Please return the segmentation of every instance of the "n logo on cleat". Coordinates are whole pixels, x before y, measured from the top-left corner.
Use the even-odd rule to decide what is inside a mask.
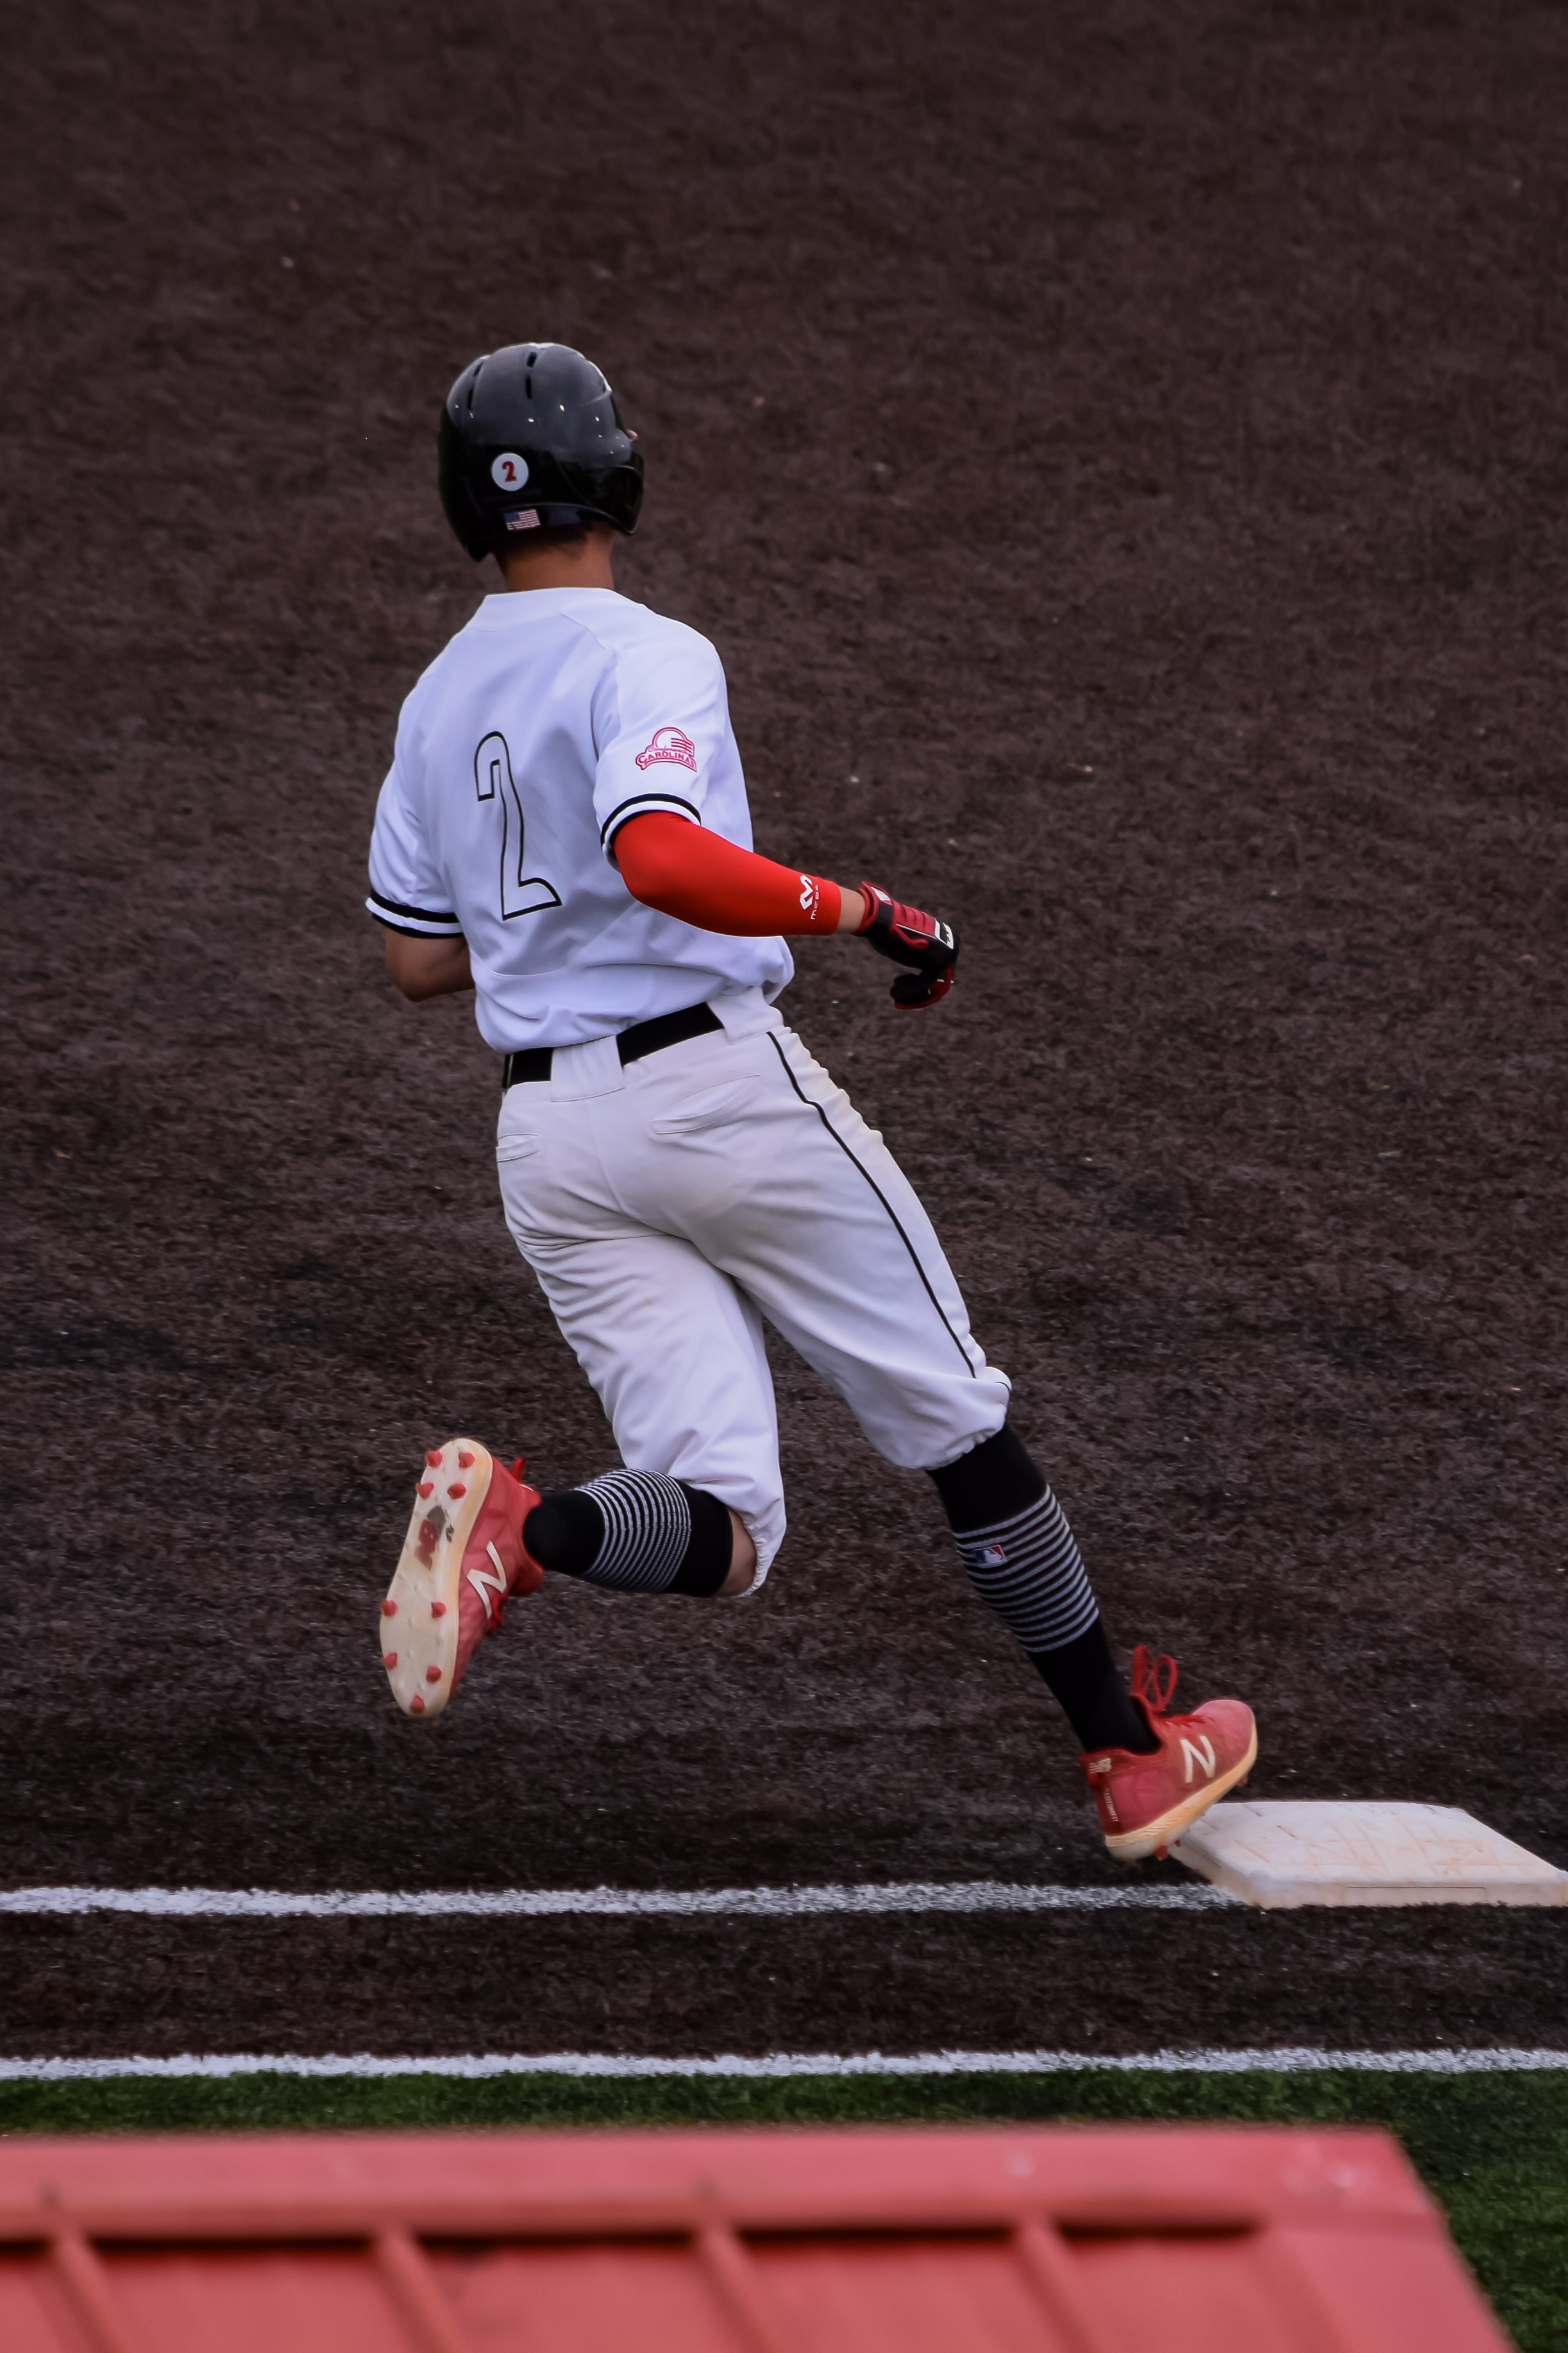
[[[1190,1785],[1193,1780],[1194,1764],[1201,1765],[1207,1778],[1213,1778],[1217,1767],[1212,1741],[1204,1735],[1195,1746],[1184,1736],[1180,1740],[1184,1760],[1184,1782]]]
[[[497,1571],[494,1576],[481,1568],[470,1568],[467,1573],[468,1580],[479,1595],[483,1604],[488,1620],[495,1616],[490,1597],[492,1592],[499,1599],[505,1597],[508,1588],[508,1579],[493,1542],[486,1547]]]

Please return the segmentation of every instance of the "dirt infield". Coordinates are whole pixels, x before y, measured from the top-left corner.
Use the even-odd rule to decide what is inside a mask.
[[[1123,0],[723,8],[694,0],[77,5],[11,24],[0,100],[8,361],[4,561],[5,1408],[13,1451],[0,1881],[290,1885],[708,1884],[860,1877],[1103,1878],[1063,1727],[955,1569],[932,1493],[880,1463],[811,1374],[778,1365],[793,1530],[764,1596],[735,1611],[559,1589],[520,1609],[447,1721],[420,1733],[391,1713],[372,1628],[421,1446],[467,1429],[563,1483],[611,1466],[607,1429],[500,1225],[489,1143],[498,1075],[465,1004],[402,1005],[361,907],[363,849],[399,699],[482,586],[447,537],[432,487],[438,398],[472,353],[538,331],[600,357],[643,437],[650,493],[624,585],[713,636],[725,659],[763,849],[937,905],[966,935],[962,983],[939,1014],[898,1018],[858,949],[808,944],[785,1008],[910,1168],[1080,1537],[1115,1637],[1175,1650],[1187,1692],[1239,1689],[1262,1724],[1258,1794],[1457,1801],[1566,1864],[1563,771],[1568,15],[1542,7]],[[1432,1918],[339,1929],[0,1923],[5,2050],[749,2048],[1030,2043],[1561,2042],[1562,1921]]]

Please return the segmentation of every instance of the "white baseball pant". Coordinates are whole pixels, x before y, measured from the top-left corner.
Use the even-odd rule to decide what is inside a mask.
[[[973,1340],[963,1299],[923,1208],[887,1147],[758,991],[714,1000],[726,1026],[621,1066],[613,1037],[555,1051],[549,1081],[516,1084],[503,1095],[496,1150],[507,1224],[606,1411],[625,1464],[706,1487],[739,1514],[756,1544],[760,1588],[785,1531],[775,1402],[763,1341],[763,1317],[845,1398],[872,1445],[899,1466],[932,1469],[953,1461],[1003,1426],[1010,1385]]]

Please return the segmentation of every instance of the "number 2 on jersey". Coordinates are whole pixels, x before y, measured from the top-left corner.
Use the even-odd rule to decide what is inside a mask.
[[[500,818],[500,905],[503,921],[562,904],[559,894],[546,880],[524,874],[525,832],[521,799],[512,772],[509,748],[504,734],[493,731],[479,743],[475,756],[475,780],[479,802],[499,804]]]

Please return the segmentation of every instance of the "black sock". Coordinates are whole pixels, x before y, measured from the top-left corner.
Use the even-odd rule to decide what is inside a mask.
[[[717,1593],[728,1576],[734,1536],[727,1506],[708,1491],[654,1473],[621,1472],[576,1490],[548,1492],[524,1522],[523,1539],[528,1552],[544,1569],[619,1590],[676,1593],[704,1599]]]
[[[1046,1490],[1047,1481],[1015,1432],[1006,1425],[952,1462],[930,1472],[954,1531],[975,1527],[1015,1515],[1037,1501]]]
[[[709,1491],[683,1483],[691,1512],[691,1531],[686,1551],[668,1591],[697,1598],[710,1598],[717,1594],[729,1576],[735,1537],[729,1507]]]
[[[1030,1652],[1031,1661],[1067,1715],[1082,1750],[1114,1747],[1147,1754],[1161,1746],[1129,1694],[1116,1668],[1101,1622],[1098,1617],[1088,1630],[1059,1648]]]
[[[1006,1425],[958,1460],[931,1472],[973,1584],[1021,1642],[1067,1715],[1083,1747],[1120,1746],[1148,1754],[1158,1746],[1118,1676],[1076,1544],[1050,1487],[1016,1435]]]
[[[583,1489],[545,1492],[537,1506],[525,1518],[522,1530],[524,1546],[531,1557],[549,1572],[582,1577],[598,1556],[605,1535],[604,1514],[595,1499]]]

